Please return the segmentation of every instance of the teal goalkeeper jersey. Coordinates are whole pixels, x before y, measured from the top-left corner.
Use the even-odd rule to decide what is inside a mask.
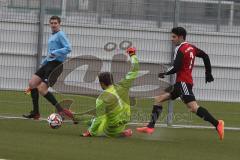
[[[131,56],[131,64],[132,66],[131,71],[129,71],[127,75],[119,82],[109,87],[100,95],[99,96],[96,101],[96,116],[93,120],[91,125],[89,129],[90,134],[93,136],[98,134],[99,130],[104,130],[105,134],[108,131],[110,135],[111,129],[113,129],[123,125],[130,121],[130,117],[131,113],[130,108],[129,91],[132,84],[138,75],[139,65],[138,59],[137,59],[136,55],[132,55],[134,56]]]

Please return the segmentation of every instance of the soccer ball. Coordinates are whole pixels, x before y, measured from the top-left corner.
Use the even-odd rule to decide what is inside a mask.
[[[55,113],[52,113],[48,118],[47,120],[49,124],[49,126],[53,129],[55,129],[60,128],[63,122],[62,118],[59,114]]]

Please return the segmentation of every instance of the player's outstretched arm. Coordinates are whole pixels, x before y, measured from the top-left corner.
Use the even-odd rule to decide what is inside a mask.
[[[203,51],[199,49],[197,49],[197,53],[196,56],[203,59],[204,64],[205,68],[205,75],[206,73],[205,78],[205,82],[208,83],[206,82],[210,82],[214,81],[214,79],[212,73],[212,69],[210,59],[208,55]]]
[[[183,57],[184,57],[182,52],[178,51],[178,52],[174,61],[174,63],[172,67],[167,70],[169,71],[160,73],[158,75],[159,78],[164,78],[165,75],[168,75],[177,73],[180,69],[182,65],[182,61]]]
[[[121,80],[118,84],[125,88],[130,88],[132,85],[133,81],[137,78],[139,69],[139,63],[138,59],[136,55],[136,50],[133,46],[132,48],[128,48],[127,50],[127,54],[130,56],[131,60],[131,64],[132,68],[131,69],[124,78],[124,79]]]

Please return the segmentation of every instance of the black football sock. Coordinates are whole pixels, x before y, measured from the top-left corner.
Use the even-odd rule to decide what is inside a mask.
[[[159,117],[162,111],[162,106],[154,105],[153,104],[153,108],[151,116],[151,120],[147,126],[147,127],[152,128],[156,127],[155,126],[155,124]]]
[[[35,114],[39,114],[39,93],[37,88],[35,88],[31,90],[31,95],[33,106],[33,113]]]
[[[206,121],[210,122],[213,126],[217,127],[218,123],[218,120],[217,120],[207,111],[208,110],[200,106],[198,109],[196,114],[200,117],[204,119]]]
[[[58,112],[61,112],[63,110],[61,106],[59,104],[54,96],[51,92],[48,92],[44,97],[53,105],[55,106]]]

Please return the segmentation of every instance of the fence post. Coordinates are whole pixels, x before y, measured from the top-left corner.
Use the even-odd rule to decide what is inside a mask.
[[[180,2],[179,0],[175,0],[174,7],[174,19],[173,26],[176,27],[177,27],[179,22],[180,6]],[[169,127],[172,123],[173,119],[173,111],[174,105],[172,100],[169,100],[168,105],[168,111],[167,120],[167,124]],[[173,64],[174,58],[175,48],[176,47],[172,45],[171,63],[172,64]],[[170,83],[173,84],[174,84],[174,81],[175,77],[176,76],[172,75],[170,77]]]
[[[66,0],[62,0],[62,4],[61,9],[62,7],[61,11],[62,9],[61,14],[61,18],[65,18],[66,16],[67,2]]]
[[[103,5],[105,4],[101,4],[105,1],[98,0],[97,3],[97,9],[96,7],[97,11],[97,20],[98,24],[101,24],[102,23],[102,19]]]
[[[235,9],[234,5],[235,7],[235,2],[232,2],[230,12],[229,22],[229,26],[232,27],[233,26],[234,14],[234,7]]]
[[[162,12],[163,14],[161,4],[160,2],[158,9],[159,9],[159,15],[157,20],[157,24],[158,28],[161,28],[162,24]]]
[[[38,69],[41,63],[42,58],[43,42],[44,27],[44,23],[45,7],[45,0],[40,0],[40,6],[39,19],[39,23],[38,27],[39,27],[38,33],[38,37],[37,50],[36,70]]]
[[[173,26],[176,27],[178,26],[179,22],[180,8],[180,0],[175,0],[174,7],[174,19]]]
[[[221,19],[221,10],[222,2],[221,1],[223,0],[218,0],[218,7],[217,18],[216,31],[219,32],[220,31]]]

